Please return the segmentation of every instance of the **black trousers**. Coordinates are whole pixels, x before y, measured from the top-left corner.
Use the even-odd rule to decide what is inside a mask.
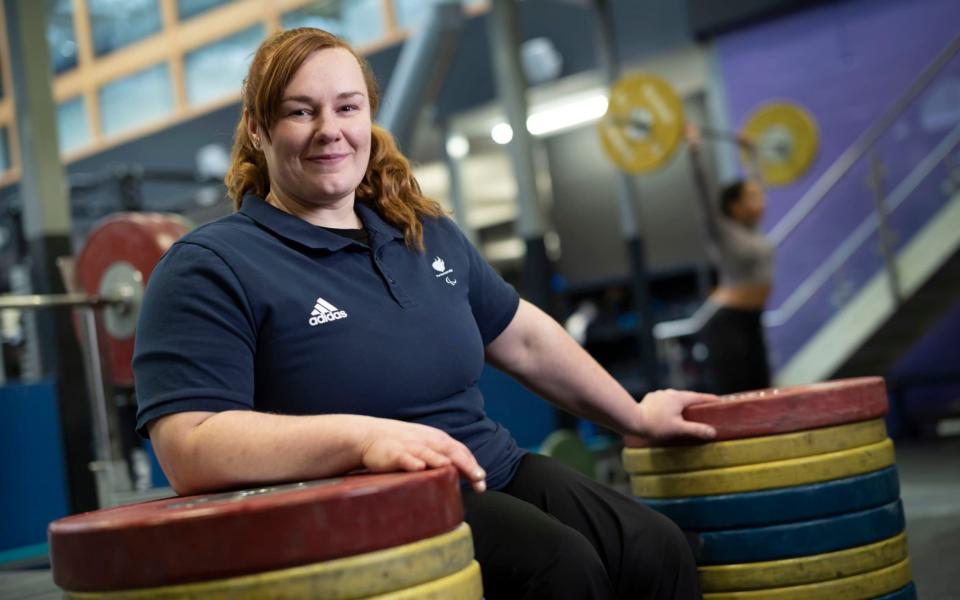
[[[703,339],[709,351],[709,363],[714,383],[714,392],[718,394],[727,394],[770,387],[771,382],[761,318],[763,311],[737,309],[724,307],[719,309],[707,323],[703,332]]]
[[[504,490],[477,494],[469,491],[464,494],[466,520],[472,528],[477,560],[481,565],[485,600],[522,599],[694,599],[701,598],[693,553],[684,535],[671,521],[640,503],[592,480],[552,459],[530,453],[523,458],[515,476]]]

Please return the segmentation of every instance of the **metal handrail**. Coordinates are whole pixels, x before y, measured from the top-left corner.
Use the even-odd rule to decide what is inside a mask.
[[[777,309],[765,312],[763,318],[766,327],[779,327],[791,319],[794,315],[830,278],[879,226],[878,214],[874,212],[869,215],[834,251],[813,273],[805,279]],[[915,188],[919,185],[948,154],[952,149],[960,145],[960,125],[957,125],[930,154],[913,169],[889,195],[885,201],[886,211],[891,212],[901,205]]]
[[[866,153],[911,104],[916,97],[929,85],[945,66],[960,50],[960,34],[951,41],[921,73],[895,103],[848,148],[818,179],[793,207],[780,219],[767,236],[778,247],[796,228],[803,219],[818,205],[843,177]]]
[[[960,34],[948,44],[908,87],[905,93],[871,126],[851,144],[774,227],[767,236],[778,247],[830,192],[843,177],[869,150],[916,98],[960,51]],[[859,231],[868,225],[869,218],[843,242],[823,265],[812,274],[776,309],[764,312],[764,324],[769,327],[780,326],[791,318],[803,303],[827,281],[830,273],[837,268],[833,266],[841,255],[847,256],[863,242],[857,241],[860,236],[868,234],[869,230]],[[687,318],[658,323],[654,327],[654,337],[659,341],[697,334],[716,310],[716,306],[706,301],[694,314]],[[901,195],[898,205],[920,181],[913,176],[928,164],[930,156],[938,154],[947,141],[955,135],[955,129],[890,195],[891,199]],[[917,180],[905,193],[905,184]],[[932,164],[937,164],[942,157]]]
[[[708,301],[702,304],[692,316],[681,319],[656,323],[653,328],[653,337],[659,341],[696,334],[713,316],[719,308],[718,304]]]

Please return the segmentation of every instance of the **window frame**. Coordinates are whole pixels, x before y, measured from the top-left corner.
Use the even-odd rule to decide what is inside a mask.
[[[88,0],[72,0],[74,32],[77,46],[77,66],[52,78],[53,101],[56,106],[78,97],[82,98],[91,138],[87,144],[62,153],[63,162],[67,164],[239,102],[240,90],[192,106],[188,104],[184,62],[186,54],[262,23],[266,36],[281,30],[281,19],[284,14],[306,7],[315,0],[237,0],[208,10],[181,21],[178,15],[177,0],[158,0],[162,22],[159,32],[99,57],[94,55]],[[99,104],[99,91],[114,81],[136,73],[158,63],[167,63],[174,108],[169,115],[116,134],[104,135]],[[10,50],[4,11],[0,9],[0,68],[4,93],[0,100],[0,128],[7,129],[10,168],[0,174],[0,187],[16,181],[20,173],[20,151],[15,112],[12,75],[9,62]],[[360,53],[369,54],[401,42],[412,33],[397,24],[394,0],[381,0],[385,30],[381,38],[356,46]],[[464,7],[465,14],[472,16],[489,10],[489,1]]]

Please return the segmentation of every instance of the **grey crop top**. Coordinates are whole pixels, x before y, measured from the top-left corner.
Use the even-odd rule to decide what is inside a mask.
[[[699,155],[695,148],[691,148],[690,154],[695,178],[698,189],[698,199],[701,204],[701,213],[706,231],[708,255],[718,270],[719,282],[720,287],[748,284],[771,284],[773,277],[773,245],[759,229],[748,227],[726,216],[709,192]]]

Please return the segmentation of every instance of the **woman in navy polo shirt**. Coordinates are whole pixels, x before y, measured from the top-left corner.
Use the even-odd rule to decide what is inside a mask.
[[[650,393],[639,404],[550,318],[522,299],[484,261],[436,203],[423,197],[406,161],[387,132],[371,123],[380,97],[368,64],[338,38],[316,29],[296,29],[272,36],[259,47],[244,84],[242,112],[226,182],[239,212],[193,231],[173,246],[153,272],[141,312],[134,363],[139,402],[138,431],[151,437],[162,466],[177,493],[187,494],[251,484],[330,477],[361,467],[374,471],[417,470],[455,464],[468,484],[463,498],[488,598],[699,598],[693,554],[680,531],[662,516],[544,457],[520,451],[506,430],[485,415],[477,381],[486,359],[558,406],[622,433],[658,438],[682,434],[708,439],[715,433],[708,426],[684,421],[680,413],[686,405],[715,400],[712,396],[669,390]]]

